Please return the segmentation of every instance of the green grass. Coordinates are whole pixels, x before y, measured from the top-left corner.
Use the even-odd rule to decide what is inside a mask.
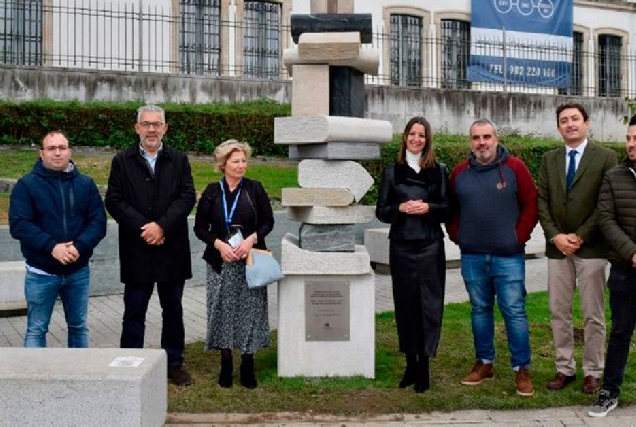
[[[246,176],[260,181],[263,185],[271,199],[280,201],[282,188],[293,187],[298,187],[297,178],[297,165],[293,162],[272,160],[266,161],[252,159],[248,166]],[[112,156],[116,151],[94,150],[78,150],[72,154],[72,158],[81,172],[93,178],[98,185],[102,186],[107,184]],[[30,171],[38,156],[38,148],[28,149],[17,149],[11,148],[0,151],[0,165],[1,177],[17,179]],[[210,157],[202,156],[190,156],[193,178],[196,191],[200,194],[210,182],[219,180],[221,175],[214,171],[214,163]],[[6,218],[6,209],[0,203],[0,224],[6,224],[6,219],[2,222],[3,212]]]
[[[536,393],[532,398],[523,398],[515,395],[514,376],[510,365],[504,326],[499,314],[496,315],[496,343],[498,356],[495,366],[495,379],[474,387],[460,385],[460,381],[469,371],[474,361],[469,304],[447,304],[444,316],[443,330],[438,355],[431,360],[431,389],[423,394],[415,394],[412,388],[403,389],[396,388],[404,369],[404,358],[397,350],[397,338],[394,315],[390,312],[376,315],[376,378],[277,378],[276,332],[272,332],[272,346],[255,354],[256,375],[260,385],[254,390],[247,390],[238,384],[239,355],[235,353],[235,383],[232,389],[222,389],[217,384],[220,362],[218,352],[204,352],[202,342],[190,344],[186,349],[186,364],[196,380],[195,385],[185,388],[169,387],[169,411],[188,413],[212,413],[216,412],[245,413],[295,411],[340,415],[410,413],[472,409],[536,409],[559,406],[588,406],[595,398],[581,393],[582,373],[578,372],[578,381],[558,393],[547,391],[546,384],[554,375],[554,351],[550,327],[547,293],[540,292],[528,295],[527,306],[531,329],[533,376]],[[632,361],[627,370],[621,398],[621,405],[636,404],[636,369]],[[581,335],[582,322],[577,305],[575,312],[576,342],[576,357],[580,365],[582,340]]]

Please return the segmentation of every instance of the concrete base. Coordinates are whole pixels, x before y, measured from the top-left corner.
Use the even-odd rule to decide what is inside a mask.
[[[352,376],[375,377],[375,358],[374,273],[355,276],[319,276],[287,275],[278,285],[278,376],[283,377],[305,376],[310,377],[339,376],[348,377]],[[348,341],[307,341],[305,334],[306,329],[305,314],[305,281],[345,280],[350,282],[350,335]]]
[[[0,411],[3,425],[38,426],[79,426],[84,425],[107,426],[163,426],[167,412],[167,358],[164,350],[132,349],[64,349],[0,348]],[[134,357],[143,360],[137,367],[130,366],[114,367],[109,365],[122,357]]]
[[[24,285],[25,269],[24,262],[20,261],[4,262],[0,263],[0,317],[17,316],[25,315],[27,310],[27,306],[24,294]]]

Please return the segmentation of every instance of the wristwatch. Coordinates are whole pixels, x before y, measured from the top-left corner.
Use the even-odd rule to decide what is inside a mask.
[[[258,239],[256,233],[255,233],[250,236],[252,238],[253,242],[254,245],[258,243]]]

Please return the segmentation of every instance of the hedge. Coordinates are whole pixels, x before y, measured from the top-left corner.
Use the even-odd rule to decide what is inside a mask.
[[[66,133],[73,145],[104,146],[120,149],[128,146],[139,138],[133,130],[136,119],[136,109],[144,103],[93,103],[38,101],[17,103],[3,100],[0,104],[0,144],[38,145],[42,137],[51,130],[60,130]],[[260,100],[241,103],[196,105],[174,104],[161,105],[166,111],[166,118],[169,128],[165,138],[170,145],[182,150],[210,155],[215,146],[227,139],[232,138],[248,142],[253,147],[255,155],[276,156],[287,156],[287,147],[274,145],[273,125],[274,117],[290,115],[290,105],[268,100]]]

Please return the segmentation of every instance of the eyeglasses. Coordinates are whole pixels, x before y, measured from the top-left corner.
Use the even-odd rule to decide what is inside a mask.
[[[61,152],[65,152],[70,149],[69,148],[68,146],[46,146],[48,147],[43,147],[42,150],[47,152],[52,153],[58,150]]]
[[[165,123],[157,122],[147,122],[146,121],[138,123],[141,127],[145,129],[150,129],[148,128],[153,127],[156,129],[160,128],[165,125],[163,124]]]

